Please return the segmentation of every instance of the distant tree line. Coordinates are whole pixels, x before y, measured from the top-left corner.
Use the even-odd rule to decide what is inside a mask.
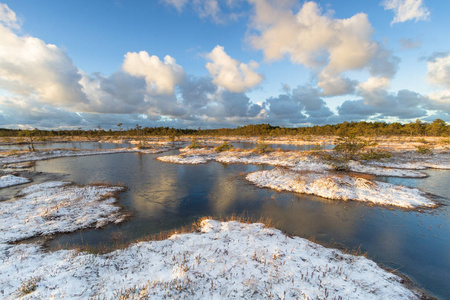
[[[378,136],[450,136],[450,125],[447,125],[442,119],[437,119],[430,123],[424,122],[418,119],[414,122],[404,124],[398,123],[372,122],[344,122],[339,124],[331,125],[291,128],[281,126],[273,126],[269,124],[246,125],[235,128],[205,129],[179,129],[167,127],[144,127],[137,125],[130,129],[122,129],[122,123],[117,124],[118,130],[103,130],[100,126],[94,130],[83,130],[80,128],[76,130],[41,130],[36,128],[32,130],[8,129],[0,129],[0,137],[67,137],[91,137],[114,136],[120,137],[129,136],[169,136],[175,139],[177,136],[192,135],[227,136],[257,136],[306,135],[340,136],[351,135],[375,137]]]

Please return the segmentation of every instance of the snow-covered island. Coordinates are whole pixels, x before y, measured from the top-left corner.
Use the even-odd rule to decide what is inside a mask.
[[[174,234],[167,240],[140,242],[106,254],[94,254],[76,250],[46,251],[38,242],[22,244],[10,244],[33,236],[72,231],[90,226],[102,226],[109,222],[121,222],[123,215],[115,203],[115,195],[122,187],[99,185],[77,186],[62,182],[48,182],[30,186],[22,190],[20,198],[1,203],[0,220],[2,234],[0,238],[0,290],[4,298],[48,299],[52,298],[81,299],[96,297],[111,299],[189,298],[196,299],[262,298],[303,299],[330,298],[343,299],[418,299],[420,294],[405,287],[400,277],[383,269],[366,257],[346,254],[339,250],[327,248],[300,237],[288,237],[279,231],[259,223],[247,224],[234,221],[223,222],[206,219],[200,222],[194,233]]]

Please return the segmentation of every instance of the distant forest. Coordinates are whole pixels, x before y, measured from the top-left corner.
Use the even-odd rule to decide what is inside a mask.
[[[407,124],[378,122],[344,122],[339,124],[331,125],[291,128],[276,126],[272,126],[268,124],[246,125],[235,128],[205,129],[178,129],[167,127],[144,127],[137,125],[130,129],[122,129],[122,123],[117,124],[117,130],[105,130],[100,128],[93,130],[43,130],[37,129],[31,130],[9,129],[0,129],[0,137],[34,136],[35,137],[58,137],[83,136],[90,137],[113,136],[169,136],[173,137],[186,135],[215,136],[264,136],[268,137],[272,136],[293,135],[291,136],[300,135],[343,136],[347,135],[370,136],[450,136],[450,125],[439,118],[430,123],[419,120]]]

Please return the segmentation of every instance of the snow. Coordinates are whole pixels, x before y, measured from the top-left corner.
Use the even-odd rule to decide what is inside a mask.
[[[22,197],[16,200],[3,202],[0,205],[0,243],[12,242],[40,235],[46,235],[59,232],[68,232],[91,226],[101,227],[108,223],[120,220],[124,216],[116,202],[115,193],[124,188],[101,185],[75,186],[68,186],[68,182],[54,181],[33,185],[24,189],[18,194]]]
[[[359,178],[346,175],[339,175],[331,173],[321,173],[307,172],[299,173],[278,168],[273,170],[253,172],[247,175],[246,179],[260,187],[265,187],[281,191],[288,191],[315,195],[330,199],[339,200],[353,200],[373,203],[379,205],[391,205],[410,209],[420,207],[433,207],[437,205],[425,196],[426,194],[417,189],[380,182],[367,180],[363,178]]]
[[[11,186],[18,185],[30,182],[30,179],[13,175],[5,175],[0,177],[0,188],[5,188]]]
[[[206,163],[211,160],[215,160],[216,156],[215,154],[206,154],[200,155],[196,154],[193,154],[189,155],[180,155],[162,156],[157,158],[157,160],[164,162],[182,164],[202,164]]]
[[[423,178],[429,176],[422,172],[407,169],[403,168],[396,168],[395,164],[388,167],[383,167],[375,165],[368,165],[355,161],[349,161],[349,167],[351,171],[355,172],[375,175],[380,176],[404,177],[419,178]],[[418,168],[421,169],[423,168]]]
[[[38,244],[0,245],[0,288],[7,299],[20,297],[20,286],[34,279],[37,287],[26,297],[48,299],[52,298],[81,299],[96,297],[108,299],[160,299],[164,298],[199,299],[271,298],[292,299],[342,298],[347,299],[419,299],[418,295],[402,285],[399,277],[377,266],[374,262],[363,257],[345,254],[338,250],[326,248],[302,238],[286,236],[278,230],[266,227],[262,224],[245,224],[234,221],[226,222],[205,220],[201,223],[200,232],[174,235],[167,240],[142,242],[108,254],[91,254],[74,250],[62,250],[46,253]]]
[[[158,147],[145,149],[133,148],[103,149],[91,150],[80,150],[64,149],[48,150],[44,150],[33,152],[28,152],[15,155],[0,157],[0,164],[6,164],[20,163],[24,162],[45,160],[54,158],[65,157],[85,156],[96,155],[110,154],[121,153],[136,153],[155,154],[165,152],[173,149],[172,147],[166,146],[162,146]],[[5,167],[9,167],[7,164]]]
[[[22,162],[24,163],[10,164],[4,165],[3,168],[14,169],[24,169],[29,168],[33,166],[34,166],[34,162]]]
[[[251,151],[227,151],[218,153],[208,149],[192,150],[185,148],[180,155],[174,155],[158,157],[157,159],[163,162],[182,164],[202,164],[214,160],[221,163],[234,164],[262,164],[283,167],[289,167],[296,171],[316,171],[320,172],[334,169],[333,166],[329,163],[311,155],[308,156],[305,152],[291,151],[280,152],[276,151],[260,154],[255,153]],[[355,161],[349,161],[348,166],[350,171],[381,176],[409,177],[416,178],[423,178],[428,176],[426,173],[407,169],[424,169],[428,167],[442,166],[437,163],[435,165],[429,164],[409,164],[418,168],[403,168],[405,167],[395,168],[400,164],[376,162],[378,163],[363,163]]]

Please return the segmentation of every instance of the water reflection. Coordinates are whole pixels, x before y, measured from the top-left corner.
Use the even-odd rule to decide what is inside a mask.
[[[61,158],[39,162],[34,166],[35,171],[68,174],[65,179],[84,184],[96,181],[122,182],[130,188],[121,195],[120,203],[134,212],[133,219],[121,225],[111,225],[102,230],[90,230],[57,236],[50,246],[88,244],[93,246],[101,244],[112,245],[114,236],[121,236],[121,242],[131,241],[189,224],[202,216],[224,217],[235,215],[251,216],[255,219],[269,217],[278,228],[288,233],[308,238],[313,237],[318,241],[327,244],[337,243],[348,248],[358,248],[369,253],[369,257],[387,266],[405,273],[428,290],[444,298],[450,298],[447,282],[450,277],[449,242],[450,233],[448,205],[434,210],[419,212],[370,206],[358,203],[327,200],[319,197],[289,193],[280,193],[267,189],[260,189],[245,181],[244,173],[272,167],[245,165],[225,165],[215,162],[202,165],[182,165],[163,163],[153,159],[158,156],[133,153],[119,153],[107,155]],[[443,197],[448,197],[449,171],[428,171],[431,177],[424,179],[377,178],[385,181],[417,187]],[[175,151],[161,155],[175,154]]]

